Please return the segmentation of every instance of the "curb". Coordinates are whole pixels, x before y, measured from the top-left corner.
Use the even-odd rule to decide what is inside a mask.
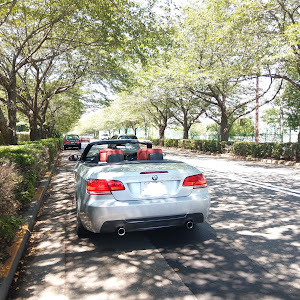
[[[8,249],[10,256],[10,258],[0,270],[0,300],[4,300],[7,299],[8,293],[11,285],[20,260],[26,247],[26,244],[29,238],[35,222],[37,216],[44,199],[46,192],[50,182],[58,160],[58,156],[52,163],[49,171],[45,175],[37,189],[29,208],[23,216],[25,220],[24,224],[21,229],[17,234],[15,238],[14,242]]]

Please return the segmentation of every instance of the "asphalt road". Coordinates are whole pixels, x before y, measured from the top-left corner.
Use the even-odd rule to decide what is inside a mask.
[[[28,250],[22,261],[9,294],[9,299],[149,299],[274,299],[299,299],[300,291],[299,246],[299,227],[300,170],[289,167],[276,167],[250,162],[241,162],[188,153],[167,151],[167,158],[183,160],[202,169],[208,180],[209,188],[212,199],[212,205],[208,222],[197,226],[193,230],[177,229],[130,233],[122,237],[113,234],[91,235],[87,238],[78,239],[75,232],[75,219],[74,192],[72,170],[73,164],[66,159],[75,150],[63,151],[49,190],[28,245]]]

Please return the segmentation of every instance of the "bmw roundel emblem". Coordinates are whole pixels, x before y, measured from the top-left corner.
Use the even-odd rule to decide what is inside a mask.
[[[157,181],[158,180],[158,176],[157,175],[153,175],[152,178],[153,181]]]

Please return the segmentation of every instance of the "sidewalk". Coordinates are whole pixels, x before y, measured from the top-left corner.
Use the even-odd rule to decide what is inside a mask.
[[[51,180],[52,175],[55,169],[58,159],[53,161],[53,162],[49,171],[45,175],[37,189],[29,208],[23,216],[25,222],[21,229],[17,235],[13,244],[9,248],[10,258],[2,268],[0,268],[0,300],[4,300],[7,298],[8,292],[12,282],[20,260],[26,247],[26,244],[28,240],[30,235],[40,208],[43,201],[49,184]]]

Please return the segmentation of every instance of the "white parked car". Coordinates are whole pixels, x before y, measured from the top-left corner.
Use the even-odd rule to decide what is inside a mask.
[[[151,141],[130,140],[109,140],[93,142],[86,147],[80,158],[75,155],[70,155],[69,160],[78,160],[74,168],[76,185],[77,221],[77,236],[84,236],[89,231],[96,233],[109,232],[117,232],[120,236],[130,231],[144,230],[178,226],[185,226],[190,229],[197,223],[202,223],[207,219],[210,203],[210,198],[207,187],[207,180],[200,170],[183,162],[165,159],[161,149],[153,149]]]
[[[100,140],[105,140],[109,139],[109,134],[107,133],[102,133],[99,137]]]

